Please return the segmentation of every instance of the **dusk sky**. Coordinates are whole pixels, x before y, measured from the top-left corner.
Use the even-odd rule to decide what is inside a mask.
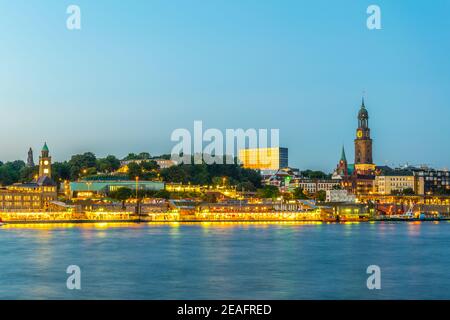
[[[170,152],[175,143],[170,141],[171,132],[179,127],[193,130],[193,120],[202,120],[205,128],[254,128],[280,128],[280,144],[289,148],[289,162],[292,167],[332,171],[339,160],[341,147],[345,145],[349,162],[353,162],[353,141],[357,124],[357,114],[364,90],[374,142],[374,160],[377,165],[426,164],[439,168],[450,167],[450,1],[263,1],[259,0],[121,1],[60,1],[0,1],[0,107],[2,118],[0,130],[0,161],[25,159],[30,146],[37,152],[46,140],[54,160],[61,161],[76,153],[90,151],[101,157],[111,153],[121,158],[128,153],[146,151],[154,155]],[[380,5],[382,30],[370,30],[366,27],[367,7],[372,4]],[[81,30],[68,30],[66,9],[71,3],[81,7]]]

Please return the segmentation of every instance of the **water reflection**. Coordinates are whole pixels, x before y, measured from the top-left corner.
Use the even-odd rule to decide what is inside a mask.
[[[6,225],[0,229],[0,298],[107,299],[338,299],[346,298],[365,299],[392,298],[398,299],[449,298],[450,278],[445,274],[450,261],[450,224],[426,222],[412,223],[334,223],[256,222],[173,223],[65,224]],[[73,292],[65,288],[67,265],[78,264],[82,269],[83,291]],[[382,269],[382,290],[378,292],[366,290],[366,267],[377,263]]]

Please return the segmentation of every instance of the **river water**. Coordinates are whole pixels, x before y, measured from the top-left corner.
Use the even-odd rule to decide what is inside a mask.
[[[144,224],[48,225],[7,225],[0,228],[0,299],[392,299],[450,299],[450,222],[386,223],[388,222],[342,224],[248,223]],[[65,272],[69,265],[78,265],[81,271],[81,290],[69,290],[65,284],[70,275]],[[381,271],[381,290],[369,290],[366,283],[369,276],[366,272],[368,265],[378,265]]]

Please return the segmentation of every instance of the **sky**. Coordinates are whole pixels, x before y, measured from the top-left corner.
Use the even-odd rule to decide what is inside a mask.
[[[110,154],[122,157],[131,152],[169,153],[176,143],[170,140],[171,133],[178,128],[193,130],[194,120],[202,120],[204,128],[233,129],[280,129],[280,144],[289,148],[289,163],[292,167],[332,171],[339,159],[342,145],[346,148],[347,157],[352,163],[358,111],[364,91],[374,146],[374,162],[379,165],[426,164],[439,168],[450,167],[450,1],[393,1],[207,0],[170,1],[58,0],[14,1],[0,0],[0,161],[26,159],[28,147],[39,150],[46,140],[55,161],[64,160],[77,153],[91,151],[100,157]],[[366,8],[373,3],[381,8],[381,30],[368,30]],[[66,9],[73,3],[81,8],[81,30],[68,30]]]

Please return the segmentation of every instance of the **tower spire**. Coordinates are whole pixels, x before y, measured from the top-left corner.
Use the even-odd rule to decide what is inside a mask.
[[[366,94],[365,90],[363,90],[362,95],[362,101],[361,108],[365,108],[365,100],[364,102],[365,98],[365,94]]]
[[[345,151],[344,144],[342,147],[341,156],[340,160],[344,162],[347,162]]]
[[[34,161],[32,148],[30,147],[28,152],[27,165],[29,167],[34,167]]]

